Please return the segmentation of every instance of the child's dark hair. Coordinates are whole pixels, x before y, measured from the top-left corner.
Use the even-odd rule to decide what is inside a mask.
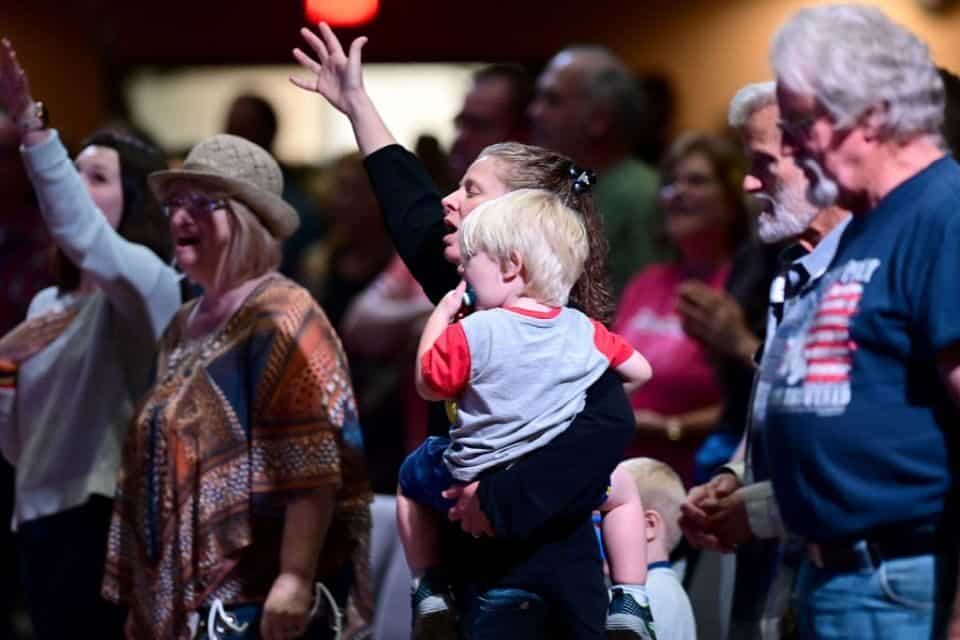
[[[544,189],[557,194],[567,206],[582,215],[589,239],[589,255],[585,264],[584,272],[571,291],[571,300],[589,316],[604,323],[610,322],[614,306],[607,270],[608,245],[604,233],[602,220],[590,189],[575,188],[576,176],[570,174],[574,164],[570,158],[539,147],[511,142],[489,145],[478,157],[494,157],[501,163],[496,172],[508,189]]]

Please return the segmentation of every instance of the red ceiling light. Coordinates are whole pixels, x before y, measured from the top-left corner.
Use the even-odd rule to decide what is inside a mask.
[[[368,23],[377,15],[380,4],[379,0],[304,0],[306,18],[312,25],[324,21],[334,27],[355,27]]]

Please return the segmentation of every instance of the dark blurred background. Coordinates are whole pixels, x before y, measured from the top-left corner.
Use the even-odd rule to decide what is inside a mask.
[[[374,488],[390,494],[402,455],[423,438],[426,406],[412,390],[412,362],[420,325],[431,306],[397,257],[378,219],[378,212],[347,123],[320,99],[292,87],[285,78],[296,71],[290,50],[302,43],[297,30],[308,23],[305,0],[236,1],[218,0],[0,0],[0,34],[11,39],[30,78],[33,96],[46,102],[53,123],[72,150],[92,129],[118,121],[146,132],[177,161],[196,141],[225,129],[237,95],[263,97],[276,113],[276,151],[288,179],[285,197],[301,211],[302,229],[285,247],[284,272],[303,282],[320,301],[345,340],[364,427]],[[653,167],[675,136],[690,129],[725,135],[727,103],[745,83],[769,79],[767,48],[776,28],[796,9],[819,2],[786,0],[379,0],[379,11],[362,26],[334,28],[345,43],[364,33],[371,39],[364,51],[366,86],[400,142],[416,150],[442,190],[457,180],[446,168],[456,117],[472,84],[472,73],[486,63],[516,63],[534,78],[557,51],[574,44],[603,44],[626,62],[644,91],[646,133],[634,153]],[[47,283],[47,244],[9,123],[0,130],[0,336],[21,320],[32,295]],[[952,0],[885,0],[872,2],[927,42],[938,65],[954,71],[960,69],[960,4]],[[30,638],[29,623],[19,607],[14,542],[7,525],[13,494],[12,469],[0,458],[0,637]],[[260,141],[263,111],[248,99],[249,111],[234,131]],[[355,8],[373,0],[309,0],[313,3]],[[719,628],[709,607],[697,612],[701,629]],[[390,331],[383,327],[386,306],[395,310]]]
[[[641,74],[654,73],[668,79],[677,99],[673,130],[721,128],[727,99],[742,84],[768,77],[766,47],[777,25],[797,7],[816,3],[797,0],[524,0],[475,3],[444,0],[381,0],[377,17],[361,28],[338,30],[346,40],[363,33],[371,38],[365,53],[369,62],[477,62],[514,61],[537,67],[565,44],[591,42],[605,43]],[[109,117],[126,116],[125,78],[142,66],[176,67],[186,65],[288,64],[291,48],[298,43],[297,29],[306,21],[303,0],[273,0],[265,2],[214,0],[169,0],[161,2],[110,0],[7,0],[0,4],[0,31],[13,40],[28,68],[36,95],[46,99],[57,122],[70,139],[89,131]],[[950,0],[887,0],[874,3],[929,42],[937,62],[949,68],[960,66],[960,9]]]

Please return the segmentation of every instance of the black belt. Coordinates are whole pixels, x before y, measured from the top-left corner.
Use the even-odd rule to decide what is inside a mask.
[[[916,532],[906,529],[897,537],[870,538],[870,536],[852,541],[817,543],[807,543],[807,554],[811,562],[817,567],[834,571],[850,571],[879,566],[884,560],[934,554],[943,547],[936,531],[932,529]]]

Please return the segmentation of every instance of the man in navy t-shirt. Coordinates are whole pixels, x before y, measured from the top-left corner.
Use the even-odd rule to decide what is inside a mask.
[[[927,638],[940,633],[953,614],[954,587],[944,576],[956,576],[957,563],[952,488],[955,481],[957,410],[954,402],[960,389],[960,216],[960,166],[942,152],[943,87],[925,45],[876,9],[862,6],[820,6],[799,11],[777,33],[770,52],[776,77],[785,151],[794,154],[810,180],[807,199],[821,207],[836,203],[855,214],[840,240],[833,262],[815,287],[801,292],[795,302],[806,310],[781,326],[767,353],[775,372],[757,385],[766,411],[753,418],[764,425],[752,453],[758,474],[769,475],[786,527],[807,539],[808,558],[801,570],[798,598],[802,636],[830,638]]]

